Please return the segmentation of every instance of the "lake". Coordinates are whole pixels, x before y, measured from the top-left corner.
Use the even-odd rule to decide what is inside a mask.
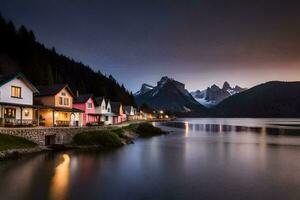
[[[0,162],[0,200],[31,199],[81,199],[131,199],[173,199],[256,199],[300,199],[300,119],[180,119],[170,122],[153,123],[167,131],[171,134],[147,139],[137,139],[135,143],[115,150],[105,151],[71,151],[41,154],[22,158],[23,159]]]

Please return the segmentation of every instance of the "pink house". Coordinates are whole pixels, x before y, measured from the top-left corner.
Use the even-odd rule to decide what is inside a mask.
[[[83,115],[82,116],[82,124],[83,126],[90,125],[95,125],[99,123],[100,121],[100,117],[99,115],[95,113],[95,106],[92,94],[82,94],[84,95],[80,95],[74,100],[73,104],[73,108],[75,108],[84,111]]]

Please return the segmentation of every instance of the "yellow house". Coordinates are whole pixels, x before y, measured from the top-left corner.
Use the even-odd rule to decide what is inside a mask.
[[[34,97],[34,104],[39,107],[38,111],[39,119],[39,125],[50,126],[81,126],[82,118],[82,111],[78,109],[73,109],[73,100],[75,97],[68,85],[64,84],[57,84],[52,86],[38,86],[40,93]]]

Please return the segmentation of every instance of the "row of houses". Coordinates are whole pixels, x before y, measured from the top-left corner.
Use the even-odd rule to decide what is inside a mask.
[[[143,118],[133,106],[123,106],[121,102],[113,102],[103,97],[94,97],[93,94],[84,94],[74,93],[67,84],[60,84],[49,86],[34,86],[21,72],[13,75],[0,75],[0,112],[1,126],[24,126],[28,125],[43,126],[77,126],[100,125],[105,125],[118,124],[128,120],[138,120]]]

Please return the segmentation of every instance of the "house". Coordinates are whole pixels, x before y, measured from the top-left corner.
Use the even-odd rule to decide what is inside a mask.
[[[112,113],[116,114],[115,115],[114,117],[113,115],[113,124],[118,124],[123,122],[126,121],[126,115],[123,109],[123,107],[122,103],[118,102],[113,102],[109,103],[111,104]]]
[[[98,125],[100,122],[100,115],[95,113],[95,105],[92,94],[83,94],[77,96],[73,103],[73,108],[75,108],[84,111],[84,112],[82,115],[82,124],[83,126],[90,125]]]
[[[137,113],[136,109],[132,106],[124,106],[124,110],[126,115],[126,119],[129,121],[137,120],[138,119],[137,114]]]
[[[110,100],[106,99],[103,97],[96,97],[95,100],[95,104],[96,108],[95,109],[95,113],[99,114],[100,116],[100,121],[104,123],[106,125],[112,125],[113,123],[113,117],[116,116],[112,111],[111,107]]]
[[[83,111],[75,108],[73,108],[73,101],[75,96],[67,84],[57,84],[50,86],[38,86],[39,94],[34,97],[34,104],[39,107],[39,117],[40,125],[49,126],[82,126],[82,115]]]
[[[38,93],[38,91],[22,73],[15,73],[17,74],[5,75],[0,75],[0,109],[1,125],[3,126],[26,125],[30,125],[36,123],[36,110],[33,104],[33,95]]]

